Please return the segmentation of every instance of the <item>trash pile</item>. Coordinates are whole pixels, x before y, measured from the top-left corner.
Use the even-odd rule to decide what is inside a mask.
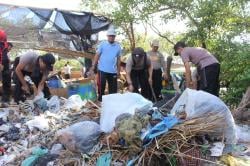
[[[89,131],[93,129],[93,125],[94,121],[98,122],[99,120],[100,114],[96,105],[90,101],[82,101],[79,95],[72,95],[69,99],[65,99],[54,96],[49,100],[44,99],[41,94],[40,98],[38,95],[34,100],[26,100],[24,103],[20,103],[19,106],[13,106],[1,110],[0,115],[0,132],[1,136],[0,143],[1,152],[0,161],[0,165],[21,165],[25,166],[36,165],[47,165],[43,162],[55,161],[63,149],[65,150],[64,145],[60,143],[68,133],[70,137],[71,132],[66,130],[67,126],[73,125],[73,133],[75,130],[77,137],[79,132],[76,132],[74,126],[80,123],[81,127],[79,131],[87,133],[87,135],[82,135],[88,138]],[[91,123],[87,125],[83,123],[90,121]],[[77,139],[74,146],[79,143]],[[64,134],[63,138],[60,134]],[[94,124],[99,127],[97,123]]]
[[[249,159],[250,153],[245,146],[241,144],[237,144],[237,133],[246,134],[245,128],[236,126],[230,111],[224,103],[218,98],[205,92],[186,89],[180,97],[176,96],[158,107],[154,107],[152,102],[148,101],[140,95],[135,93],[113,94],[103,96],[103,101],[101,107],[91,101],[83,101],[79,95],[73,95],[67,99],[61,98],[54,96],[49,100],[45,99],[42,94],[36,96],[34,100],[28,100],[20,105],[7,108],[0,112],[0,132],[1,136],[0,143],[0,165],[43,166],[57,166],[64,165],[68,166],[95,165],[99,166],[114,165],[165,165],[169,164],[174,165],[205,165],[226,164],[239,161],[241,165],[249,164]],[[239,155],[228,155],[237,153]],[[247,141],[250,139],[245,139],[242,141]]]

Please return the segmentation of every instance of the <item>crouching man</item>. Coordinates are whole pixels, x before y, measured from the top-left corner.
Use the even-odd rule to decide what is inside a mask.
[[[49,53],[40,56],[34,52],[27,52],[27,53],[21,56],[20,57],[19,61],[15,69],[14,80],[15,84],[14,94],[14,98],[15,102],[19,103],[19,101],[23,101],[26,100],[24,93],[25,94],[30,94],[30,89],[28,84],[25,80],[24,78],[26,75],[29,76],[35,85],[37,89],[37,94],[38,94],[43,91],[45,98],[49,98],[50,96],[50,92],[48,87],[45,82],[48,76],[49,72],[53,70],[53,66],[55,62],[55,59],[53,55]]]
[[[129,86],[129,91],[139,93],[139,88],[141,88],[141,95],[146,98],[150,100],[152,99],[152,97],[150,85],[152,85],[152,67],[150,59],[142,48],[139,47],[134,49],[131,56],[127,59],[126,68],[126,72],[127,82]]]

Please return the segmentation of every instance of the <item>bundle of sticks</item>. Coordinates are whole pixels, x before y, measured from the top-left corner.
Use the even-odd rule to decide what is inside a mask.
[[[191,149],[200,145],[194,144],[190,140],[197,136],[204,136],[205,134],[209,134],[213,135],[216,130],[219,126],[223,126],[222,122],[222,117],[216,114],[208,114],[201,117],[194,118],[192,119],[188,119],[178,124],[171,129],[165,134],[154,139],[152,143],[147,147],[142,149],[142,150],[138,155],[134,161],[134,164],[143,165],[159,165],[155,161],[159,162],[161,160],[166,161],[171,164],[171,159],[173,156],[177,158],[189,158],[206,162],[210,163],[214,163],[214,161],[210,161],[202,158],[202,157],[193,156],[185,154],[181,149]],[[117,145],[118,146],[114,146],[108,147],[109,146],[104,146],[101,151],[92,156],[89,165],[94,164],[97,159],[100,155],[110,151],[113,152],[112,162],[117,162],[117,161],[121,162],[125,164],[129,160],[131,156],[129,158],[129,149],[123,148]]]
[[[191,148],[189,149],[199,145],[195,144],[195,145],[190,142],[191,139],[197,136],[203,136],[206,134],[211,135],[209,134],[213,135],[218,128],[218,126],[223,126],[222,122],[222,117],[217,114],[208,114],[201,117],[199,117],[183,121],[183,123],[181,123],[175,126],[167,133],[160,137],[156,139],[155,139],[154,143],[151,143],[149,147],[144,149],[140,155],[138,159],[137,163],[140,164],[144,165],[146,163],[150,165],[152,165],[150,163],[156,160],[152,160],[154,159],[158,159],[158,160],[164,157],[171,164],[170,159],[174,156],[178,158],[187,157],[202,161],[211,162],[213,163],[213,161],[208,161],[201,158],[197,158],[196,156],[188,156],[184,153],[183,153],[181,149],[186,149]]]

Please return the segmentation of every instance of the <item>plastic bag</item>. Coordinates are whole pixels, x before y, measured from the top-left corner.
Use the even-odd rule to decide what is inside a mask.
[[[100,156],[97,160],[96,166],[110,166],[111,164],[112,156],[111,152],[107,152],[109,153],[106,153]]]
[[[54,144],[51,149],[50,152],[50,154],[58,154],[58,156],[63,149],[63,145],[61,144]]]
[[[152,102],[146,99],[139,94],[135,93],[133,93],[127,92],[129,93],[121,94],[116,94],[104,95],[103,97],[101,114],[100,121],[101,130],[107,133],[111,132],[112,131],[114,126],[115,126],[115,120],[118,116],[122,114],[127,113],[134,115],[136,109],[139,110],[145,109],[149,109],[153,106]]]
[[[86,104],[86,101],[82,101],[81,97],[78,95],[74,95],[70,96],[67,100],[65,104],[66,109],[74,109],[78,110]]]
[[[185,107],[186,117],[187,119],[191,119],[197,117],[201,117],[208,114],[209,113],[215,114],[219,117],[222,118],[222,123],[226,125],[218,125],[216,131],[218,135],[224,135],[226,139],[226,143],[229,144],[235,144],[236,142],[236,136],[235,123],[231,113],[227,106],[217,97],[208,93],[203,91],[199,91],[188,89],[186,89],[177,101],[172,110],[171,109],[171,114],[176,115],[180,109],[181,108]]]
[[[250,126],[244,125],[236,125],[236,131],[238,138],[238,142],[249,143],[250,143]]]
[[[7,121],[9,114],[9,110],[5,108],[1,110],[0,113],[0,119],[4,120],[2,121]]]
[[[214,146],[210,149],[211,155],[209,156],[214,156],[219,157],[217,156],[222,156],[223,150],[225,146],[225,144],[221,142],[214,142],[213,144]]]
[[[54,96],[51,98],[50,99],[47,103],[48,107],[50,112],[58,112],[60,109],[60,101],[58,97],[59,96]]]
[[[13,162],[16,158],[17,157],[16,154],[10,154],[8,155],[6,154],[0,157],[0,165],[3,166],[7,165],[9,163]]]
[[[46,155],[48,153],[48,149],[43,149],[39,147],[36,147],[32,149],[32,154],[31,156],[27,158],[23,161],[22,162],[21,166],[33,166],[34,162],[40,157]]]
[[[34,97],[33,101],[36,102],[36,101],[41,99],[44,98],[44,94],[45,93],[41,92],[39,93]]]
[[[38,116],[34,117],[34,118],[35,119],[27,121],[26,124],[30,130],[33,130],[34,126],[35,127],[42,131],[48,131],[49,129],[49,120],[47,119],[43,116]]]
[[[64,145],[68,150],[75,152],[87,153],[90,152],[93,147],[98,143],[98,139],[100,135],[101,132],[99,124],[95,123],[97,122],[89,121],[84,121],[82,122],[76,123],[64,129],[58,131],[57,133],[57,137],[60,143]]]
[[[44,98],[44,96],[43,92],[41,92],[36,96],[35,97],[33,100],[35,108],[36,107],[41,111],[43,112],[47,110],[48,110],[48,105],[47,101],[48,103],[47,99]]]
[[[238,157],[233,156],[229,155],[225,155],[221,157],[220,160],[221,161],[225,164],[229,166],[248,166],[250,165],[250,161],[249,157],[242,156]]]

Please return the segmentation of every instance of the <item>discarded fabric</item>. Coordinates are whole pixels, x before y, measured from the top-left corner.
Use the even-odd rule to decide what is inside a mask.
[[[19,128],[18,128],[14,126],[13,127],[9,129],[9,131],[5,134],[5,138],[8,140],[15,141],[19,139],[20,139],[20,132]]]

